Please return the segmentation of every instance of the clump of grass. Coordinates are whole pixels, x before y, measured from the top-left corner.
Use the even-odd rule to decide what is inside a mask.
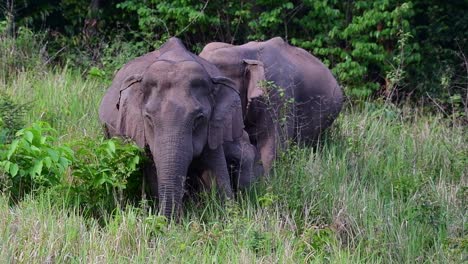
[[[98,107],[101,99],[107,87],[101,80],[93,78],[88,79],[81,76],[79,72],[70,71],[68,67],[61,69],[51,70],[46,74],[30,71],[18,73],[17,79],[10,83],[0,83],[0,90],[6,91],[10,96],[16,99],[20,104],[24,104],[28,109],[26,117],[26,123],[30,124],[36,121],[40,120],[48,122],[62,135],[61,140],[68,141],[85,136],[97,136],[101,134],[101,127],[98,117]]]
[[[0,143],[7,143],[11,141],[16,131],[20,130],[24,125],[24,118],[26,111],[26,106],[19,104],[12,99],[9,95],[5,93],[0,90]]]

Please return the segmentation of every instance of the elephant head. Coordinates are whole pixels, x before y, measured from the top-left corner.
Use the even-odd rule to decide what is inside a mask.
[[[160,212],[167,216],[171,216],[179,211],[182,200],[187,171],[193,160],[204,160],[209,169],[216,171],[221,180],[221,185],[230,186],[222,145],[226,141],[231,141],[242,136],[243,126],[241,104],[239,94],[233,87],[232,81],[221,76],[216,67],[188,51],[178,39],[172,38],[158,52],[158,56],[154,56],[140,72],[134,72],[113,85],[107,93],[114,93],[115,101],[105,99],[101,105],[100,114],[101,118],[110,128],[111,134],[130,137],[140,146],[150,150],[157,173],[157,179],[148,179],[157,183],[157,194],[152,194],[159,198]],[[116,120],[109,122],[109,108],[115,112]],[[131,69],[132,65],[128,64],[120,75]],[[225,194],[231,196],[231,191],[226,187]]]

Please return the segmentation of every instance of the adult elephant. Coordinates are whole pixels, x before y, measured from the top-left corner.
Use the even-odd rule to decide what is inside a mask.
[[[241,159],[245,177],[251,177],[255,154],[253,146],[242,141],[243,129],[240,97],[232,81],[224,77],[214,65],[189,52],[178,39],[172,38],[159,49],[130,61],[119,70],[101,102],[99,117],[105,125],[108,136],[121,136],[133,139],[140,147],[145,148],[150,152],[153,162],[144,169],[145,178],[149,184],[152,195],[159,199],[160,212],[169,217],[179,214],[183,197],[186,187],[187,174],[204,179],[199,175],[215,175],[214,179],[205,179],[205,181],[214,181],[225,196],[232,197],[233,193],[226,160]],[[223,145],[233,151],[225,153]]]
[[[237,46],[218,42],[207,44],[199,55],[219,68],[223,75],[233,80],[241,96],[245,128],[249,135],[252,143],[258,147],[265,170],[269,170],[276,155],[277,147],[289,141],[301,142],[309,144],[316,142],[323,130],[330,126],[341,110],[343,98],[342,90],[328,68],[314,56],[302,49],[287,44],[283,39],[277,37],[264,42],[250,42],[246,44]]]

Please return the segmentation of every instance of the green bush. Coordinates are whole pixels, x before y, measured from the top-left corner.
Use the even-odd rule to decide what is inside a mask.
[[[19,130],[10,144],[5,145],[0,148],[0,190],[8,192],[14,200],[22,199],[26,194],[46,188],[55,187],[55,192],[62,199],[64,194],[68,194],[71,202],[77,202],[85,209],[99,213],[103,210],[108,212],[130,200],[138,198],[142,180],[139,168],[144,160],[143,152],[135,144],[131,144],[120,139],[94,139],[86,138],[73,143],[72,147],[58,144],[57,132],[46,122],[37,122],[26,128]]]
[[[304,15],[296,19],[297,23],[301,25],[308,34],[297,34],[290,40],[293,44],[303,47],[324,60],[325,64],[333,68],[334,73],[345,87],[348,95],[359,97],[365,97],[374,93],[385,84],[386,73],[401,65],[393,65],[392,58],[399,54],[397,43],[400,38],[411,30],[409,20],[414,12],[411,2],[403,3],[396,1],[381,0],[377,1],[308,1],[304,3],[307,9]],[[411,43],[401,48],[406,50],[405,65],[411,62],[419,60],[418,55],[409,53],[414,48]]]
[[[103,76],[105,76],[107,80],[112,80],[114,75],[124,64],[133,59],[144,54],[146,50],[142,48],[121,36],[115,36],[113,41],[105,45],[104,46],[102,54],[100,61],[101,68],[100,70]]]
[[[3,189],[8,189],[13,198],[21,198],[26,194],[41,187],[50,187],[59,185],[63,183],[63,177],[73,160],[73,151],[69,148],[65,146],[56,146],[57,136],[56,131],[50,127],[47,123],[38,122],[27,128],[22,129],[17,132],[14,140],[4,148],[0,154],[0,169],[6,177],[3,180]]]
[[[140,148],[134,144],[130,144],[118,138],[108,139],[98,139],[96,140],[87,138],[74,143],[75,155],[75,160],[72,167],[72,176],[70,185],[72,193],[72,197],[76,198],[80,204],[91,211],[102,210],[109,211],[118,206],[124,205],[129,199],[134,199],[138,196],[138,192],[142,179],[139,168],[142,164],[144,155]]]

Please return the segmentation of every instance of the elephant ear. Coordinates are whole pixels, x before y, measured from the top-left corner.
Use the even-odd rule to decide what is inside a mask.
[[[246,65],[244,75],[244,87],[246,87],[247,102],[246,111],[247,112],[250,104],[252,100],[256,98],[261,97],[264,93],[262,86],[262,81],[266,81],[264,66],[262,62],[257,60],[252,60],[244,59],[243,61]]]
[[[212,94],[214,102],[214,107],[209,124],[208,141],[210,149],[216,149],[225,141],[232,141],[242,136],[244,125],[243,126],[242,110],[240,96],[234,85],[233,81],[227,78],[221,77],[215,77],[211,79],[215,85]]]
[[[136,142],[138,146],[144,148],[146,143],[144,129],[144,121],[141,107],[143,103],[143,94],[141,86],[142,75],[138,74],[130,76],[124,80],[119,90],[119,99],[116,105],[118,112],[118,117],[116,130],[119,135],[130,138]]]

